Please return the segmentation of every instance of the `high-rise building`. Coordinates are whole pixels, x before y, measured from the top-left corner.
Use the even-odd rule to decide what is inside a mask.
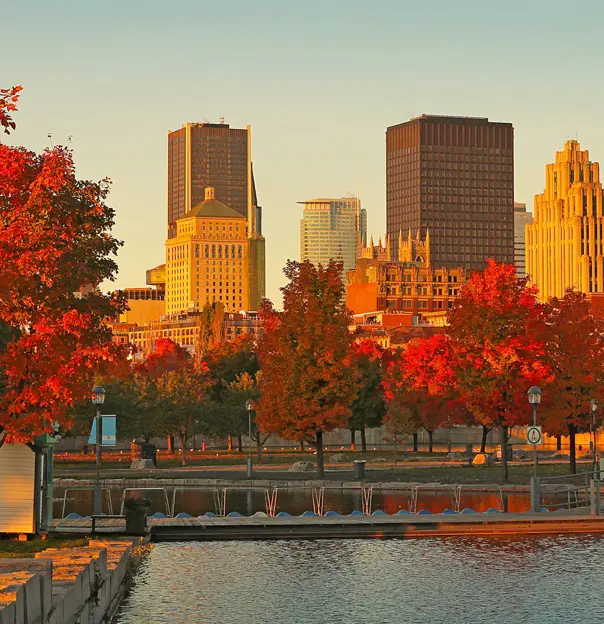
[[[170,315],[202,309],[206,303],[221,302],[228,313],[250,309],[250,240],[247,235],[245,217],[216,199],[213,187],[205,189],[205,199],[181,218],[177,219],[175,236],[166,240],[166,293],[165,297],[166,313]]]
[[[299,203],[304,205],[303,217],[300,224],[300,258],[302,262],[307,260],[316,265],[320,264],[327,265],[331,259],[344,263],[344,272],[354,269],[357,256],[366,244],[367,219],[365,209],[362,210],[359,198],[318,198]]]
[[[215,188],[216,199],[248,219],[251,232],[261,233],[261,219],[257,213],[257,202],[254,184],[251,157],[251,126],[244,129],[230,128],[229,124],[197,123],[185,123],[180,129],[168,132],[168,192],[167,203],[168,237],[175,236],[175,222],[204,200],[205,187]]]
[[[248,281],[249,293],[247,309],[258,310],[265,293],[265,241],[262,235],[262,209],[258,204],[251,157],[251,126],[242,129],[230,128],[228,124],[186,123],[179,130],[168,132],[168,240],[177,235],[176,222],[190,213],[205,200],[205,188],[214,188],[215,199],[245,219],[249,251]]]
[[[522,278],[526,277],[526,257],[525,234],[525,228],[527,224],[532,223],[532,213],[526,211],[526,203],[514,202],[514,262],[517,277]]]
[[[422,237],[430,231],[433,266],[450,268],[461,267],[471,271],[484,269],[487,257],[510,264],[514,262],[514,133],[512,124],[492,122],[485,118],[473,118],[423,115],[407,122],[387,128],[386,135],[387,228],[395,258],[398,253],[399,234],[419,230]]]
[[[588,150],[581,150],[578,141],[570,140],[565,143],[564,150],[556,153],[555,163],[546,165],[546,180],[544,192],[535,196],[533,224],[526,225],[527,270],[532,282],[538,286],[540,299],[545,301],[552,297],[563,297],[567,288],[574,288],[585,293],[604,293],[604,275],[603,256],[604,252],[603,191],[599,173],[599,164],[590,160]]]

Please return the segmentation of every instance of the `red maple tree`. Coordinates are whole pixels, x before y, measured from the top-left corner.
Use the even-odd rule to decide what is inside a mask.
[[[591,315],[589,302],[584,294],[569,289],[563,298],[553,298],[545,307],[545,321],[541,338],[545,345],[546,360],[551,373],[551,381],[544,391],[543,404],[539,410],[539,417],[548,433],[552,435],[569,435],[570,473],[576,473],[576,459],[575,436],[578,431],[591,429],[593,416],[590,405],[591,399],[603,400],[602,387],[602,362],[604,355],[604,323]],[[599,424],[601,415],[597,415]]]
[[[526,279],[517,279],[514,266],[498,264],[489,258],[486,270],[472,274],[469,280],[462,288],[448,316],[448,332],[454,349],[456,382],[462,399],[480,423],[488,427],[500,429],[501,435],[503,480],[507,480],[507,445],[510,427],[528,424],[531,412],[527,399],[527,391],[531,386],[545,383],[551,376],[545,360],[545,345],[538,335],[543,319],[543,308],[537,301],[535,288],[527,286]]]
[[[76,179],[71,152],[58,146],[39,155],[21,147],[9,147],[0,143],[0,204],[2,220],[0,243],[0,442],[8,436],[14,439],[27,441],[51,428],[53,420],[69,427],[71,407],[89,393],[96,373],[123,360],[123,349],[112,342],[112,334],[104,319],[116,317],[126,303],[117,295],[103,295],[98,288],[101,282],[113,279],[118,268],[113,258],[121,243],[111,236],[114,213],[105,203],[109,188],[108,181],[94,182]],[[7,112],[14,110],[14,93],[8,105],[3,104],[2,118],[5,129],[14,127]]]
[[[265,432],[274,432],[287,438],[302,441],[313,441],[317,450],[317,465],[319,476],[323,476],[323,432],[346,426],[350,413],[350,407],[356,393],[356,375],[350,359],[351,336],[348,329],[350,317],[345,306],[341,264],[331,261],[326,267],[313,265],[309,262],[299,263],[289,261],[283,271],[290,282],[282,290],[284,296],[282,313],[278,311],[267,301],[261,311],[265,331],[259,343],[259,359],[262,373],[260,386],[261,394],[257,415],[258,427]]]
[[[19,99],[19,94],[22,89],[22,86],[17,86],[7,89],[0,89],[0,127],[4,128],[4,133],[8,134],[17,127],[12,118],[12,113],[17,111],[17,103]]]

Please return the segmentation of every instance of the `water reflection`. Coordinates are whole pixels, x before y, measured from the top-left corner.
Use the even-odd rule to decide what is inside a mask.
[[[604,541],[598,536],[562,536],[558,537],[433,539],[400,541],[346,540],[271,542],[170,543],[156,545],[137,575],[132,593],[123,604],[116,619],[116,624],[183,624],[196,621],[208,624],[266,622],[283,624],[384,623],[456,623],[471,622],[526,623],[599,622],[601,609],[597,589],[603,580],[600,562],[604,559]]]
[[[530,507],[530,495],[524,492],[507,494],[465,491],[461,490],[460,509],[468,507],[480,512],[490,508],[501,509],[503,505],[511,512],[527,511]],[[210,488],[177,488],[175,499],[175,513],[185,512],[195,516],[215,510],[214,489]],[[226,513],[233,511],[246,515],[265,510],[265,493],[264,489],[227,488]],[[345,514],[362,509],[361,490],[341,489],[325,489],[325,511],[333,510]],[[312,508],[312,489],[279,489],[277,501],[277,511],[285,511],[296,516]],[[409,490],[400,491],[374,490],[373,495],[372,509],[382,509],[392,514],[402,509],[411,509],[413,504]],[[417,510],[425,509],[438,514],[448,508],[456,508],[452,490],[437,492],[419,489],[417,497]],[[69,491],[65,507],[65,515],[74,512],[84,516],[92,513],[92,490],[84,491]],[[148,491],[143,494],[152,500],[151,512],[167,513],[163,493],[159,491]],[[54,513],[56,518],[62,517],[64,489],[55,488],[55,498]],[[115,513],[119,513],[122,489],[112,489],[110,493]],[[167,486],[168,498],[171,507],[174,488]],[[106,493],[103,502],[105,513],[109,512]]]

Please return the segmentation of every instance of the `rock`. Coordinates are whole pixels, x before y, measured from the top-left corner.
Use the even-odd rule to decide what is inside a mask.
[[[347,461],[347,456],[343,453],[337,453],[339,454],[332,455],[329,459],[328,461],[332,463],[342,463]]]
[[[513,459],[524,459],[528,456],[527,455],[525,451],[521,449],[514,449],[513,452]]]
[[[569,459],[569,455],[564,453],[558,452],[553,455],[554,460],[555,459]]]
[[[494,464],[492,456],[487,454],[479,453],[474,457],[472,461],[472,465],[485,465],[489,466]]]
[[[377,458],[369,460],[374,463],[383,463],[389,461],[385,458]]]
[[[134,470],[138,470],[155,469],[156,467],[151,459],[137,459],[132,462],[130,468]]]
[[[460,460],[464,458],[463,454],[459,452],[451,452],[447,454],[447,459],[454,460]]]
[[[312,462],[306,461],[297,461],[292,464],[289,469],[290,472],[312,472],[315,470],[315,466]]]

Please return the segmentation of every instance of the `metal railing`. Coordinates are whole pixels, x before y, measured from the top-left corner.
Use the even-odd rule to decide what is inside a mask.
[[[64,490],[62,501],[62,507],[61,518],[65,518],[65,512],[68,492],[81,491],[90,491],[94,492],[95,488],[94,486],[92,487],[82,487],[68,488]],[[101,491],[106,493],[107,497],[107,501],[108,515],[113,515],[113,507],[110,488],[101,488]]]

